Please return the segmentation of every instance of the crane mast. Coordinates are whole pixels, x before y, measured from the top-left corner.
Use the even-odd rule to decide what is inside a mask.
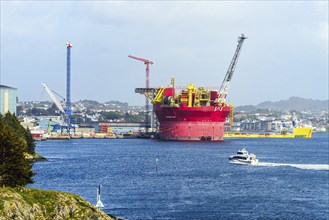
[[[246,38],[248,37],[243,34],[242,33],[240,37],[238,37],[238,44],[234,55],[232,59],[226,74],[224,79],[219,90],[219,93],[217,98],[215,102],[219,104],[220,105],[224,104],[226,100],[227,94],[231,81],[236,65],[238,60],[243,43]]]
[[[150,65],[153,65],[153,62],[149,60],[143,58],[137,57],[130,55],[128,55],[128,57],[134,59],[144,62],[144,63],[146,66],[146,89],[149,89],[150,77]],[[149,99],[146,95],[145,100],[145,130],[147,134],[150,126],[149,117]]]
[[[67,116],[65,120],[67,125],[67,132],[70,136],[71,122],[72,109],[71,102],[71,52],[72,44],[69,42],[68,41],[66,45],[67,49],[67,77],[66,96],[66,104],[65,113]],[[75,133],[75,130],[74,131]]]

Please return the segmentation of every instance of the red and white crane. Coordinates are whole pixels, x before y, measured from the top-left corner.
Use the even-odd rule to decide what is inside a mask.
[[[248,38],[247,37],[245,34],[241,34],[240,38],[239,36],[238,39],[238,44],[234,55],[231,62],[224,79],[219,90],[219,93],[215,103],[218,103],[220,105],[224,104],[226,100],[227,94],[231,81],[239,56],[244,40]]]
[[[149,86],[150,78],[150,65],[154,64],[153,63],[153,62],[147,59],[133,56],[132,55],[128,55],[128,57],[134,59],[144,62],[144,63],[146,66],[146,89],[149,89],[150,85]],[[148,132],[148,128],[150,127],[149,118],[149,99],[147,96],[145,99],[145,131]]]

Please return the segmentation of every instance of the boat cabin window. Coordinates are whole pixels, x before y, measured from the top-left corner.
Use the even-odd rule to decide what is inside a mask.
[[[236,159],[241,159],[246,160],[248,158],[244,156],[237,156],[233,158]]]
[[[242,155],[244,153],[242,152],[237,152],[237,154]]]

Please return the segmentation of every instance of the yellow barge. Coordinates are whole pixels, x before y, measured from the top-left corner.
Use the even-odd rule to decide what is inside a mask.
[[[282,134],[264,133],[226,133],[224,134],[224,138],[311,138],[312,136],[312,128],[294,128],[294,130],[292,134]]]

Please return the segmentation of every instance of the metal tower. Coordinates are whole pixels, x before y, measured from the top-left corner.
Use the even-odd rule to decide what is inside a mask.
[[[70,76],[71,66],[71,52],[72,44],[69,42],[68,41],[66,45],[67,47],[67,78],[66,95],[66,107],[65,111],[66,117],[67,130],[68,134],[70,134],[71,124],[71,114],[72,116],[71,101],[70,88],[71,80]]]
[[[152,61],[142,58],[137,57],[130,55],[128,55],[128,57],[134,59],[144,62],[144,63],[146,66],[146,89],[149,89],[150,73],[150,67],[149,69],[150,63],[152,66],[153,62]],[[147,97],[145,97],[145,130],[147,134],[149,129],[150,128],[149,111],[149,98]]]

